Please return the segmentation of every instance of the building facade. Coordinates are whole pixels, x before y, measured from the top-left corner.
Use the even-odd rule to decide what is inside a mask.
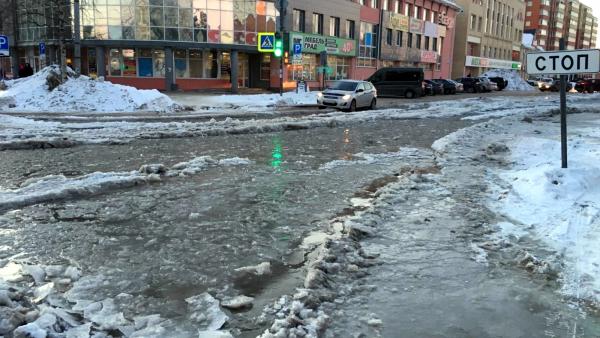
[[[234,82],[240,87],[279,88],[280,62],[284,61],[257,50],[257,33],[279,31],[279,1],[271,0],[80,0],[81,73],[89,75],[102,76],[112,82],[144,88],[193,90],[207,88],[231,88]],[[459,6],[448,0],[330,0],[326,2],[314,0],[288,0],[283,35],[287,55],[283,78],[285,88],[294,87],[299,79],[308,81],[311,86],[319,86],[325,81],[344,79],[365,79],[379,68],[386,66],[423,67],[427,78],[449,77],[454,41],[454,23]],[[72,37],[75,32],[72,3],[68,0],[16,0],[18,9],[18,49],[16,53],[19,63],[30,63],[37,70],[60,59],[58,41],[67,40],[67,63],[74,64]],[[39,42],[46,42],[46,55],[39,55]],[[301,45],[301,53],[294,53],[295,45]]]
[[[521,0],[458,0],[457,2],[463,9],[463,13],[458,17],[456,27],[456,43],[454,49],[454,54],[452,72],[452,77],[457,78],[465,76],[479,76],[490,68],[521,70],[521,47],[525,13],[525,2]]]
[[[582,4],[577,0],[528,0],[527,4],[525,24],[525,31],[530,34],[534,35],[534,45],[545,50],[559,50],[559,40],[564,37],[566,49],[581,49],[594,48],[596,44],[597,31],[598,25],[598,19],[592,15],[591,8]]]

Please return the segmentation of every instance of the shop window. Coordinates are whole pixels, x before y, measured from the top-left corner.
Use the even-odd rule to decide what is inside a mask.
[[[154,77],[164,77],[165,75],[165,54],[164,50],[154,50],[152,51],[153,59],[153,71]]]
[[[151,49],[139,49],[138,66],[138,75],[141,77],[153,77],[153,55]]]
[[[312,54],[304,53],[302,57],[302,65],[295,65],[291,66],[291,72],[288,72],[288,80],[291,81],[301,80],[314,81],[318,80],[317,71],[317,54]]]
[[[121,75],[126,76],[133,77],[137,76],[137,69],[136,54],[134,49],[125,49],[122,51],[123,63],[123,68],[122,66],[123,74]]]
[[[110,76],[121,76],[121,64],[122,64],[120,51],[117,49],[111,49],[109,52],[109,62]]]
[[[175,50],[174,53],[174,62],[175,74],[176,78],[189,78],[189,73],[187,63],[187,51],[185,50]]]
[[[221,64],[220,68],[221,72],[220,77],[222,79],[230,80],[231,76],[231,64],[230,53],[226,52],[224,52],[220,54],[221,60]]]
[[[200,78],[204,77],[203,74],[203,52],[200,50],[190,50],[189,53],[189,74],[191,78]]]
[[[271,55],[262,53],[261,58],[260,80],[267,81],[271,80],[270,79],[271,61]]]
[[[337,80],[348,79],[349,77],[350,62],[350,58],[341,57],[337,56],[328,56],[328,65],[332,70],[331,74],[327,75],[326,80]]]

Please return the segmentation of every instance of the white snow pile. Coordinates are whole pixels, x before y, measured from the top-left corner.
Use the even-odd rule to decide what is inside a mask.
[[[530,85],[521,77],[517,71],[505,69],[493,69],[484,73],[482,76],[489,77],[502,77],[509,82],[505,90],[512,91],[536,91],[536,89]]]
[[[510,159],[515,162],[510,170],[498,170],[494,173],[500,180],[489,203],[492,209],[507,217],[511,221],[498,224],[503,233],[521,237],[524,230],[530,232],[531,236],[540,240],[564,258],[565,270],[562,274],[563,290],[567,295],[600,301],[600,231],[600,151],[598,144],[600,133],[597,125],[579,129],[572,132],[569,143],[569,169],[560,169],[560,142],[553,138],[531,137],[520,137],[508,145],[511,151]]]
[[[247,111],[273,113],[269,111],[264,111],[266,107],[296,106],[303,105],[315,105],[317,101],[316,92],[304,92],[300,93],[290,92],[285,92],[282,97],[280,94],[265,94],[243,95],[230,95],[208,96],[202,96],[199,108],[204,110],[223,109],[243,109]]]
[[[8,88],[4,91],[0,91],[0,102],[14,102],[15,107],[11,109],[15,111],[38,112],[133,112],[137,111],[170,112],[181,110],[181,106],[165,95],[156,90],[139,90],[135,88],[99,80],[94,80],[86,76],[74,77],[72,71],[69,72],[68,80],[51,91],[48,89],[47,78],[53,72],[60,73],[58,66],[50,66],[29,77],[5,82]],[[8,106],[0,106],[1,110],[7,110]]]
[[[126,188],[142,184],[157,182],[161,181],[161,176],[174,177],[181,177],[193,175],[212,167],[218,167],[247,165],[251,163],[249,159],[232,158],[217,160],[209,156],[201,156],[186,162],[179,163],[170,168],[160,164],[143,165],[138,171],[122,172],[97,172],[73,178],[69,178],[62,175],[53,175],[30,179],[24,182],[20,188],[12,190],[0,190],[0,211],[50,201],[84,197],[101,194],[111,190]]]

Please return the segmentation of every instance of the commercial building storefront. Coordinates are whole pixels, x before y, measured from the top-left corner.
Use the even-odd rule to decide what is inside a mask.
[[[485,72],[487,68],[494,69],[509,69],[517,71],[520,71],[522,66],[521,62],[517,61],[512,61],[496,59],[485,58],[473,56],[467,56],[465,62],[465,66],[467,70],[467,75],[474,76],[480,75],[481,73]]]

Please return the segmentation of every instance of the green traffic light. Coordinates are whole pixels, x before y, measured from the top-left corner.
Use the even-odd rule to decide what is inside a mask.
[[[283,41],[281,40],[275,40],[274,49],[274,55],[279,58],[280,57],[283,55]]]

